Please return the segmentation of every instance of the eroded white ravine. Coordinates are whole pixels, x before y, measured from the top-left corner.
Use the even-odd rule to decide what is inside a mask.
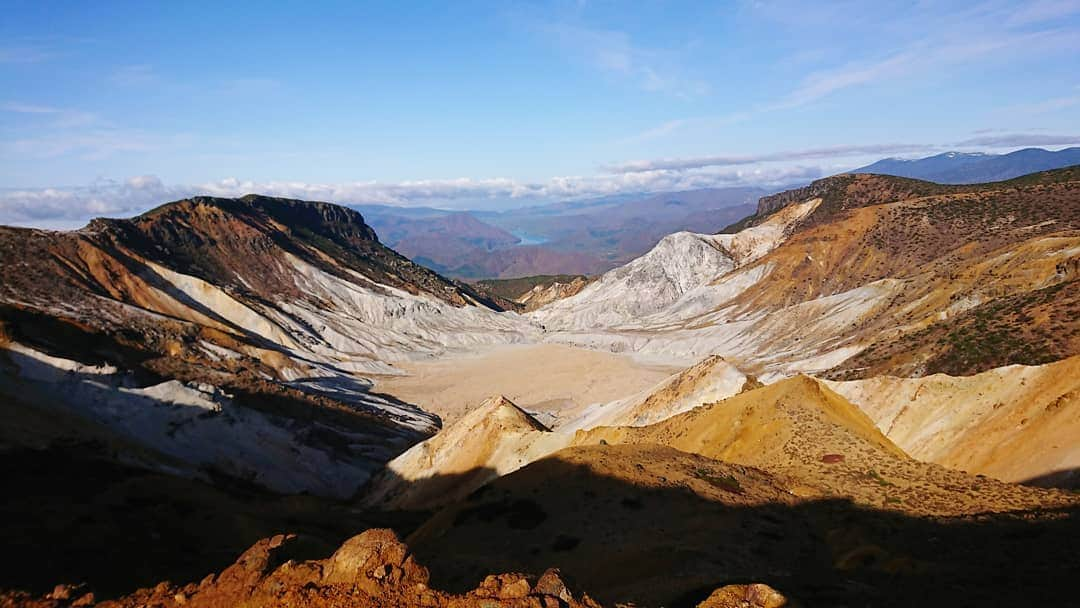
[[[852,335],[848,328],[876,314],[902,286],[898,282],[886,279],[843,292],[771,310],[745,309],[731,304],[748,289],[769,278],[773,265],[762,258],[783,243],[792,226],[819,206],[820,198],[782,209],[762,224],[731,235],[707,235],[680,232],[665,238],[653,250],[624,267],[613,270],[575,296],[554,303],[530,314],[546,327],[545,341],[644,356],[671,364],[690,365],[709,355],[719,354],[771,380],[799,373],[814,373],[830,369],[866,346],[842,337]]]
[[[721,305],[724,297],[737,295],[734,290],[701,290],[707,285],[734,270],[757,260],[780,245],[791,226],[818,207],[820,198],[786,208],[761,224],[734,234],[711,235],[681,232],[666,236],[652,250],[624,266],[612,270],[577,294],[534,311],[531,316],[553,331],[577,331],[639,325],[646,317],[651,323],[685,321],[696,307],[675,306],[687,293],[696,302],[698,310]],[[707,294],[717,298],[709,302],[701,301]],[[759,273],[754,278],[759,281],[765,276]],[[743,288],[748,286],[744,276]]]

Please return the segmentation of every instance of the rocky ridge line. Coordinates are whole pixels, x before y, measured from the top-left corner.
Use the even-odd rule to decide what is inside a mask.
[[[603,608],[586,593],[573,593],[556,568],[550,568],[537,578],[515,573],[488,575],[476,589],[457,596],[429,587],[429,570],[415,561],[407,546],[389,529],[371,529],[348,540],[328,558],[319,560],[303,559],[312,549],[303,537],[285,533],[259,541],[239,557],[235,563],[218,574],[209,574],[201,582],[179,585],[165,582],[118,599],[96,603],[92,593],[83,593],[78,587],[59,585],[50,593],[38,599],[23,593],[0,593],[0,608],[55,608],[97,605],[102,608],[212,608],[239,606],[250,608],[285,606],[302,608],[410,606],[432,608]],[[725,586],[715,591],[698,608],[780,608],[789,604],[780,593],[763,584]]]

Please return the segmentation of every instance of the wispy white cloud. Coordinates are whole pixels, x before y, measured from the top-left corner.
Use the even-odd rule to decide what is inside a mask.
[[[883,3],[882,14],[896,16],[872,18],[871,12],[849,2],[821,3],[809,12],[790,2],[749,2],[749,9],[794,29],[827,28],[843,40],[842,32],[864,35],[876,28],[880,30],[883,41],[877,48],[876,56],[813,70],[803,76],[794,87],[776,98],[751,104],[744,109],[713,117],[677,117],[623,140],[628,142],[660,138],[693,128],[706,128],[751,120],[770,113],[803,107],[855,89],[888,83],[917,81],[956,70],[961,66],[992,62],[997,65],[1055,55],[1080,53],[1080,29],[1062,19],[1080,13],[1080,0],[1045,0],[1023,4],[987,2],[950,9],[935,3]],[[810,57],[817,62],[829,54],[816,47],[779,60],[781,65],[789,65]],[[1074,99],[1070,97],[1046,101],[1044,106],[1032,106],[1035,111],[1050,111],[1073,105]]]
[[[55,114],[63,112],[63,110],[49,106],[29,104],[14,102],[0,103],[0,111],[7,112],[25,114]]]
[[[106,127],[82,129],[70,133],[55,132],[39,136],[18,137],[7,141],[0,141],[0,159],[37,160],[49,160],[70,156],[83,160],[103,160],[122,153],[147,152],[189,145],[193,137],[185,134],[160,134],[137,130]]]
[[[985,135],[964,140],[956,143],[955,147],[974,147],[1007,148],[1030,146],[1064,146],[1076,144],[1080,144],[1080,135],[1057,135],[1046,133],[1013,133],[1009,134]]]
[[[0,64],[27,64],[44,62],[54,58],[57,54],[53,51],[44,47],[34,46],[14,46],[8,47],[0,48]]]
[[[563,53],[579,59],[592,68],[621,79],[627,80],[646,91],[666,93],[680,97],[697,97],[709,93],[709,86],[704,80],[693,77],[679,59],[679,53],[674,51],[653,49],[636,44],[626,32],[595,28],[566,23],[542,23],[535,28],[544,36],[550,39]]]
[[[1080,0],[1036,0],[1022,3],[1008,18],[1008,24],[1013,25],[1027,25],[1056,20],[1080,13]]]
[[[640,132],[619,139],[615,142],[621,145],[644,142],[664,138],[675,133],[699,130],[713,129],[745,122],[754,118],[757,112],[753,111],[740,111],[723,115],[690,117],[670,120]]]
[[[67,130],[95,126],[101,128],[112,127],[95,113],[76,109],[60,108],[46,105],[15,102],[0,103],[0,113],[11,113],[29,115],[27,119],[33,118],[42,122],[35,124],[35,129],[40,132],[42,128],[52,130]]]
[[[646,172],[661,170],[682,171],[712,167],[726,167],[775,162],[831,159],[864,155],[900,154],[926,152],[940,148],[940,145],[892,143],[894,144],[845,145],[753,155],[710,156],[629,161],[602,166],[601,169],[609,173],[623,173]]]
[[[873,82],[906,69],[910,69],[915,53],[909,51],[896,54],[879,61],[867,63],[853,63],[835,68],[813,72],[806,76],[800,85],[780,100],[761,106],[756,111],[761,112],[792,108],[808,104],[821,99],[841,90]]]
[[[1033,115],[1044,114],[1064,110],[1080,104],[1080,95],[1056,97],[1033,103],[1011,106],[1002,110],[1003,113],[1014,114]]]
[[[88,160],[102,160],[119,153],[145,152],[188,144],[194,138],[187,134],[165,134],[119,126],[94,112],[79,109],[16,101],[0,103],[0,119],[4,113],[23,115],[16,124],[18,128],[10,129],[6,138],[0,140],[0,161],[52,160],[67,156]]]
[[[723,155],[627,161],[600,166],[600,170],[611,174],[643,173],[659,171],[682,172],[714,167],[736,167],[750,165],[814,160],[831,161],[847,158],[872,156],[921,154],[968,148],[992,149],[1031,146],[1066,146],[1080,143],[1080,135],[1063,135],[1044,132],[1013,133],[987,129],[975,134],[979,136],[948,143],[894,143],[859,145],[842,145],[751,155]]]
[[[663,123],[636,134],[623,138],[618,141],[619,144],[626,144],[647,141],[664,137],[685,127],[693,121],[693,119],[675,119]]]
[[[760,110],[767,111],[797,107],[817,101],[842,90],[878,82],[902,78],[969,62],[1002,52],[1022,54],[1026,56],[1046,50],[1080,49],[1080,44],[1075,31],[1054,29],[1045,31],[1000,33],[978,38],[967,38],[957,41],[952,38],[934,41],[921,41],[876,61],[852,63],[835,68],[813,72],[806,77],[800,85],[779,101],[763,106]]]

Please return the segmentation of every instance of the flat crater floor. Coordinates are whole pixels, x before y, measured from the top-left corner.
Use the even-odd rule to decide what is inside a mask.
[[[430,361],[395,363],[409,376],[375,376],[375,390],[419,406],[440,416],[444,426],[451,424],[491,395],[502,394],[525,410],[548,413],[563,422],[590,404],[605,403],[633,395],[653,387],[673,374],[682,371],[683,367],[644,362],[627,355],[595,351],[554,344],[500,346],[474,354],[450,356]]]

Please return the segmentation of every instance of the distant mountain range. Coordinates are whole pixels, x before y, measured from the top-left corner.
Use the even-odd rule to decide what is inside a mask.
[[[425,208],[405,208],[376,205],[356,206],[384,243],[423,265],[449,276],[467,279],[512,278],[540,275],[592,275],[607,271],[646,252],[668,234],[679,231],[713,232],[755,211],[754,203],[768,190],[740,187],[707,189],[655,194],[623,195],[557,203],[503,211],[453,211]]]
[[[1061,168],[1080,164],[1080,146],[1051,152],[1040,148],[1029,148],[1003,154],[948,152],[920,159],[887,158],[851,171],[853,173],[871,173],[913,178],[947,184],[965,184],[1001,181],[1035,172]]]

